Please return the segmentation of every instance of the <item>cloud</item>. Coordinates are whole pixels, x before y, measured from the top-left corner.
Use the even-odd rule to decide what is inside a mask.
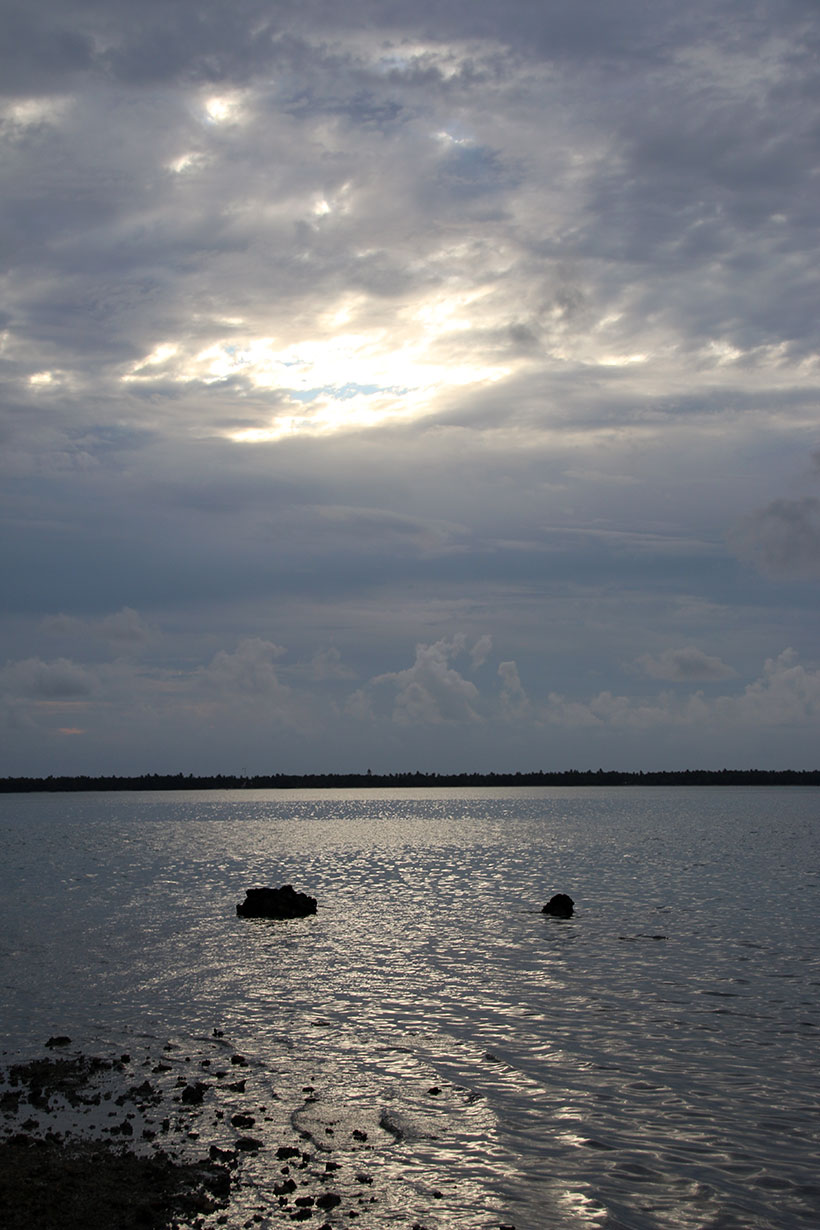
[[[87,670],[66,659],[57,659],[49,662],[38,658],[30,658],[25,660],[7,663],[0,671],[0,691],[12,698],[21,698],[39,701],[71,701],[91,697],[96,690],[96,678]]]
[[[801,647],[808,691],[818,645],[816,611],[804,584],[820,576],[820,507],[794,480],[817,445],[818,157],[817,23],[811,3],[694,0],[689,4],[478,0],[457,4],[314,0],[193,0],[135,5],[124,0],[32,0],[10,17],[0,74],[1,231],[4,250],[0,423],[3,517],[0,570],[11,582],[0,622],[7,693],[36,730],[3,754],[52,771],[46,693],[76,690],[87,763],[105,772],[111,758],[240,756],[266,769],[274,726],[281,754],[344,767],[374,746],[396,768],[408,758],[538,760],[549,725],[551,753],[574,759],[587,748],[655,760],[683,735],[717,755],[750,730],[781,732],[783,755],[813,757],[816,726],[744,725],[753,708],[798,698],[800,677],[778,666],[741,705],[744,685],[785,643]],[[624,662],[643,672],[623,687]],[[767,584],[736,557],[782,582]]]
[[[636,665],[652,678],[677,682],[688,682],[726,679],[735,675],[736,671],[716,657],[710,656],[694,646],[688,646],[677,649],[668,649],[656,656],[645,654],[636,659]]]
[[[484,634],[476,641],[470,650],[471,665],[474,670],[479,669],[486,661],[492,649],[492,636]]]
[[[243,638],[234,653],[220,650],[206,667],[197,668],[196,679],[198,687],[206,695],[233,703],[248,701],[264,705],[273,702],[278,705],[290,695],[290,689],[280,682],[274,662],[286,652],[284,648],[273,643],[259,638]]]
[[[371,695],[382,689],[394,692],[391,720],[401,725],[479,722],[481,718],[477,708],[479,693],[475,685],[466,679],[449,663],[466,651],[464,635],[457,635],[450,640],[443,639],[431,645],[419,644],[413,666],[402,671],[386,673],[373,678],[368,685]]]
[[[500,701],[502,719],[506,722],[522,721],[530,717],[532,709],[530,701],[521,683],[516,663],[512,661],[499,663],[498,674],[502,681]]]
[[[355,677],[355,672],[343,663],[339,650],[334,645],[317,651],[311,659],[310,670],[312,679],[318,682],[328,680],[348,680]]]
[[[565,726],[599,726],[626,729],[649,730],[661,727],[706,727],[716,732],[748,728],[771,729],[809,724],[813,729],[820,721],[820,670],[808,670],[797,662],[794,650],[786,649],[776,658],[766,660],[762,675],[737,694],[707,697],[699,691],[688,695],[663,693],[652,699],[616,695],[604,690],[584,703],[552,693],[538,715],[539,720]]]
[[[780,498],[742,520],[730,532],[729,543],[740,558],[754,564],[764,572],[776,576],[812,579],[820,578],[820,500],[809,496],[798,499]]]
[[[763,676],[747,686],[738,697],[717,698],[711,711],[718,721],[727,720],[746,726],[799,727],[807,723],[814,727],[820,719],[820,670],[809,670],[799,663],[794,649],[786,649],[775,658],[766,660]]]
[[[137,611],[129,607],[124,607],[119,611],[95,620],[85,620],[74,616],[60,615],[45,617],[42,622],[42,629],[51,636],[75,639],[89,635],[121,651],[140,648],[151,640],[152,634],[150,627]]]

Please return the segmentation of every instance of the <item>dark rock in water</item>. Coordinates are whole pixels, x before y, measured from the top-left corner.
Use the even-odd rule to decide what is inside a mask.
[[[246,890],[246,900],[236,905],[237,914],[242,917],[281,919],[288,919],[308,916],[317,912],[317,904],[316,899],[306,894],[295,891],[291,885],[285,885],[279,888],[255,888]]]
[[[565,893],[560,893],[554,895],[543,908],[541,912],[555,917],[564,918],[568,918],[572,916],[574,911],[574,900]]]
[[[254,1152],[263,1148],[263,1142],[259,1139],[248,1136],[241,1136],[235,1142],[234,1149],[247,1152]]]
[[[50,1036],[44,1045],[49,1048],[60,1047],[70,1045],[71,1041],[70,1037],[64,1035]]]
[[[203,1102],[205,1093],[210,1087],[208,1084],[196,1081],[187,1085],[182,1089],[181,1098],[182,1103],[189,1105],[198,1105]]]

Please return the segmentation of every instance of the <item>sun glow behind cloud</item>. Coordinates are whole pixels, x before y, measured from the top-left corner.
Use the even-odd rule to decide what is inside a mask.
[[[338,303],[319,318],[315,334],[289,340],[275,336],[257,336],[243,330],[241,321],[232,321],[235,330],[198,350],[176,341],[161,341],[121,378],[126,383],[236,384],[247,393],[275,393],[287,403],[264,424],[228,433],[229,439],[244,443],[273,440],[297,433],[322,434],[430,414],[438,396],[450,389],[494,382],[510,374],[511,366],[483,358],[469,338],[474,323],[473,312],[482,296],[480,290],[426,298],[397,313],[389,324],[356,326],[358,303]]]

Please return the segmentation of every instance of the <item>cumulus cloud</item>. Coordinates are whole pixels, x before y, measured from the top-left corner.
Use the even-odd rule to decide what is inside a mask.
[[[500,697],[501,712],[503,720],[507,722],[522,721],[530,716],[532,707],[520,680],[517,665],[512,661],[499,663],[498,674],[502,682]]]
[[[223,650],[219,651],[207,666],[198,669],[196,678],[199,686],[204,693],[234,702],[248,700],[264,704],[272,701],[277,702],[288,695],[290,689],[281,682],[274,662],[286,652],[284,648],[261,638],[243,638],[233,653]]]
[[[466,647],[464,635],[457,635],[450,640],[443,639],[430,645],[421,644],[416,647],[416,657],[412,666],[402,671],[386,673],[371,679],[369,687],[374,692],[385,689],[393,693],[392,720],[400,725],[478,722],[482,719],[478,711],[479,693],[475,685],[464,677],[451,665],[451,661],[465,652]]]
[[[474,670],[480,668],[486,661],[492,649],[492,638],[489,634],[484,634],[476,641],[470,650],[471,665]]]
[[[316,651],[311,660],[310,669],[311,676],[315,681],[334,680],[348,680],[355,677],[355,672],[343,662],[339,651],[334,645]]]
[[[706,654],[694,646],[687,646],[677,649],[668,649],[655,656],[645,654],[636,659],[636,665],[652,678],[676,682],[688,682],[726,679],[736,675],[735,670],[717,658]]]
[[[708,727],[711,731],[797,726],[807,723],[814,727],[820,719],[820,670],[810,670],[799,664],[793,650],[787,649],[775,658],[766,660],[762,675],[735,695],[706,696],[700,692],[685,694],[664,692],[653,698],[638,698],[602,691],[587,701],[570,700],[558,694],[551,694],[539,714],[539,720],[565,726],[599,726],[625,729],[650,730],[665,726],[680,727]]]
[[[68,701],[89,697],[97,690],[94,675],[86,669],[66,659],[47,661],[37,658],[30,658],[25,660],[7,663],[0,671],[0,690],[10,697],[27,698],[40,701]]]
[[[714,713],[718,720],[734,721],[746,726],[782,726],[799,728],[808,722],[813,728],[820,718],[820,670],[810,670],[800,664],[794,650],[788,648],[775,658],[766,660],[762,676],[747,686],[739,696],[719,698],[714,702]]]

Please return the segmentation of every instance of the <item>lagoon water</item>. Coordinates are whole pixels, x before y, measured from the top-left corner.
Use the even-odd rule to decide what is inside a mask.
[[[419,1224],[430,1230],[600,1228],[604,1230],[816,1227],[820,1222],[820,949],[820,791],[812,788],[548,788],[508,790],[158,792],[0,796],[0,1046],[5,1058],[36,1052],[51,1033],[66,1033],[83,1048],[133,1048],[143,1039],[205,1052],[217,1028],[265,1075],[280,1115],[316,1138],[324,1131],[342,1154],[354,1141],[345,1126],[368,1124],[367,1159],[380,1198],[357,1224],[363,1230]],[[285,882],[319,898],[316,917],[285,923],[241,920],[234,913],[246,887]],[[568,921],[543,916],[540,906],[559,890],[576,899],[576,915]]]

